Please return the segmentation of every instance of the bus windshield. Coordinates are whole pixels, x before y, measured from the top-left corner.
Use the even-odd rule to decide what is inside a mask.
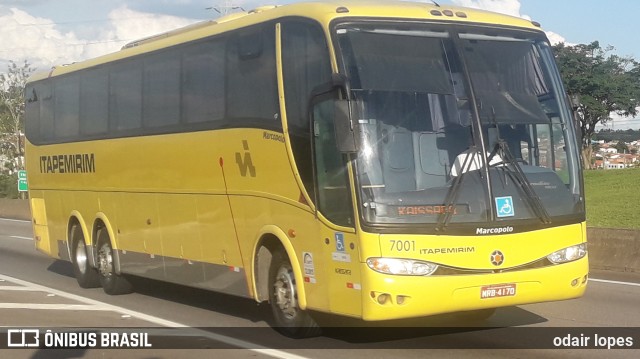
[[[355,161],[362,219],[369,224],[444,224],[450,225],[481,222],[540,221],[547,223],[569,218],[580,219],[583,213],[576,139],[565,97],[549,45],[541,33],[474,27],[446,27],[430,24],[384,23],[348,23],[337,25],[336,30],[344,72],[349,80],[351,98],[356,106],[360,140],[360,148]]]

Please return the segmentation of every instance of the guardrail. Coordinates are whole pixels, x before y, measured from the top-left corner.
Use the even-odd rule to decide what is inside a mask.
[[[31,220],[31,215],[29,205],[29,201],[27,200],[6,199],[0,198],[0,218],[6,218],[26,220]]]
[[[640,272],[640,230],[601,228],[588,228],[587,232],[590,267],[594,269],[599,269],[628,272]]]
[[[587,232],[590,264],[591,269],[597,269],[626,272],[640,272],[640,230],[601,228],[588,228]],[[0,218],[8,218],[30,220],[31,218],[28,200],[20,200],[0,199]]]

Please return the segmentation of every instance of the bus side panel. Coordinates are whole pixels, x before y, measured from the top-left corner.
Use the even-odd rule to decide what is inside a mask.
[[[228,293],[246,296],[252,292],[247,287],[248,279],[240,273],[243,266],[241,254],[235,231],[228,200],[226,195],[203,195],[196,199],[198,231],[193,241],[202,247],[202,260],[204,264],[204,280],[203,287]],[[248,269],[244,268],[244,274],[249,273]]]
[[[198,195],[164,194],[158,196],[157,204],[161,229],[162,247],[166,280],[173,282],[215,290],[221,292],[243,296],[250,296],[245,276],[241,271],[242,263],[227,198],[223,195]]]
[[[117,220],[113,223],[113,230],[117,237],[115,245],[120,252],[120,259],[121,271],[146,277],[163,280],[164,275],[160,229],[156,205],[156,194],[150,193],[120,193],[115,195]]]
[[[296,180],[285,146],[284,137],[281,133],[259,129],[232,129],[221,131],[214,137],[223,171],[222,174],[231,205],[234,223],[236,227],[243,264],[249,287],[253,288],[251,281],[254,261],[252,254],[259,235],[265,226],[276,226],[284,233],[294,230],[296,234],[287,238],[295,249],[298,261],[302,264],[304,253],[308,253],[313,259],[317,259],[320,263],[309,263],[308,269],[316,268],[316,276],[307,278],[304,287],[311,291],[306,293],[306,297],[316,302],[307,304],[319,308],[327,310],[326,286],[327,281],[322,272],[322,248],[324,239],[319,237],[319,230],[315,218],[305,204],[300,203],[301,191]],[[303,268],[295,268],[300,274]]]
[[[357,234],[337,231],[322,224],[322,234],[319,239],[330,242],[324,248],[324,255],[329,286],[328,291],[328,295],[330,303],[330,310],[332,313],[345,315],[355,317],[361,317],[362,313],[362,293],[361,270],[359,259],[359,251]]]
[[[45,204],[47,220],[46,231],[48,235],[49,247],[49,254],[53,257],[65,260],[70,260],[70,257],[67,240],[68,217],[67,213],[63,213],[63,205],[62,203],[63,193],[56,191],[49,191],[45,190],[43,193],[43,203]]]
[[[250,296],[234,229],[228,201],[226,195],[153,193],[130,193],[102,194],[100,202],[104,204],[116,203],[112,208],[102,205],[101,209],[111,221],[116,238],[115,245],[119,252],[122,272],[149,278],[161,280],[243,296]]]
[[[201,282],[204,278],[201,261],[202,253],[197,230],[197,219],[196,196],[175,194],[159,194],[157,198],[157,207],[160,230],[162,250],[166,280],[190,285],[194,283]]]
[[[293,269],[301,272],[304,279],[303,287],[307,303],[307,308],[328,311],[329,307],[328,289],[329,281],[326,269],[328,265],[323,254],[326,245],[323,238],[319,236],[318,223],[312,213],[290,204],[267,198],[244,196],[231,196],[231,201],[245,266],[249,281],[251,278],[250,274],[253,269],[253,259],[251,255],[256,238],[256,234],[266,225],[274,225],[289,235],[287,239],[295,249],[298,261],[303,267]]]
[[[90,191],[77,191],[73,192],[67,192],[64,198],[73,198],[73,206],[69,206],[70,203],[65,200],[65,210],[70,216],[73,211],[77,211],[81,217],[77,220],[83,223],[80,224],[86,229],[86,235],[84,239],[86,244],[92,244],[92,239],[91,237],[94,220],[97,213],[100,212],[99,205],[98,194]]]
[[[50,256],[57,256],[57,244],[52,246],[48,230],[48,225],[45,201],[43,198],[36,198],[43,195],[42,191],[31,191],[30,194],[31,197],[30,202],[34,235],[36,249]],[[51,249],[56,248],[55,252]]]

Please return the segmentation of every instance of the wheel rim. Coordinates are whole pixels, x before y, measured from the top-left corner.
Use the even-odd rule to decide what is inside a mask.
[[[84,243],[80,240],[78,240],[76,245],[75,256],[75,260],[79,271],[83,274],[86,272],[87,262],[87,254],[86,249]]]
[[[274,283],[274,299],[277,307],[287,319],[293,319],[297,313],[297,303],[295,295],[295,281],[291,269],[281,266],[277,273],[275,282]]]
[[[103,245],[98,253],[99,267],[100,274],[104,277],[108,277],[112,275],[113,269],[113,263],[111,251],[109,245]]]

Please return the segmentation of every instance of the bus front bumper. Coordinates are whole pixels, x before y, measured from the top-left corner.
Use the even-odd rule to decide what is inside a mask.
[[[491,274],[436,276],[425,277],[419,276],[400,276],[383,274],[371,270],[366,263],[362,263],[362,288],[363,304],[362,319],[370,321],[408,318],[463,311],[501,307],[577,298],[584,294],[588,278],[588,257],[572,262],[535,269]]]

